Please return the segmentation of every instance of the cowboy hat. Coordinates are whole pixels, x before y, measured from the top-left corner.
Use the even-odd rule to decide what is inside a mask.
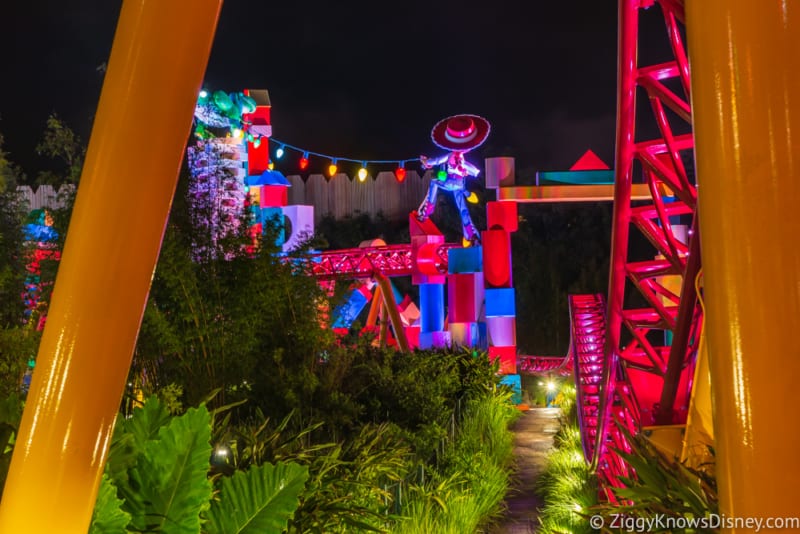
[[[446,118],[437,123],[432,129],[431,136],[434,143],[441,148],[453,151],[468,151],[481,145],[487,138],[491,127],[487,120],[477,115],[462,114]]]

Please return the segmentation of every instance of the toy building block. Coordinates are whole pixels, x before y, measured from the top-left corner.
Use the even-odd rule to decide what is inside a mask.
[[[484,294],[484,286],[483,273],[454,274],[448,275],[448,313],[450,322],[477,322],[483,308]]]
[[[483,258],[484,274],[487,287],[497,288],[495,287],[509,288],[513,286],[513,281],[511,263],[511,251],[510,234],[504,230],[498,229],[482,231],[483,251]]]
[[[490,346],[488,350],[488,354],[491,361],[499,360],[499,374],[504,375],[512,375],[517,373],[517,347],[512,345],[513,346]]]
[[[423,332],[421,331],[419,335],[419,349],[441,348],[450,347],[451,343],[450,333],[447,331]]]
[[[519,374],[511,374],[501,377],[501,384],[505,384],[511,388],[513,392],[512,401],[515,404],[520,404],[522,400],[521,378]]]
[[[413,271],[412,274],[412,283],[415,285],[427,283],[444,283],[445,279],[445,275],[439,273],[437,266],[439,261],[438,250],[441,245],[444,244],[444,236],[440,235],[411,235],[411,259]]]
[[[514,288],[487,288],[485,291],[485,313],[486,317],[516,317],[515,300],[515,292]]]
[[[479,324],[475,322],[450,322],[448,325],[448,330],[450,333],[452,343],[454,346],[473,347],[478,347],[480,342],[480,333]]]
[[[492,201],[487,203],[487,225],[488,229],[502,229],[509,233],[514,232],[518,230],[518,211],[516,202],[504,202]]]
[[[513,316],[487,317],[486,322],[488,333],[489,346],[505,346],[516,345],[516,318]]]
[[[444,288],[443,284],[437,284],[427,283],[419,285],[420,305],[420,324],[422,333],[440,331],[444,329]]]
[[[511,186],[515,185],[515,160],[511,157],[495,157],[485,159],[485,166],[486,170],[485,177],[485,187],[488,189],[494,189]]]
[[[313,236],[314,230],[314,205],[292,205],[279,208],[290,224],[290,234],[286,238],[282,248],[285,252],[292,250],[298,246],[304,241]]]
[[[483,254],[482,247],[476,246],[477,247],[455,248],[448,250],[448,274],[454,274],[475,273],[483,271]]]

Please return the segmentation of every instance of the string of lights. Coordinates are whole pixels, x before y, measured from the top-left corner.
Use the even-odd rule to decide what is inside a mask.
[[[274,153],[274,159],[278,161],[285,157],[287,150],[291,150],[295,151],[301,155],[298,165],[301,171],[307,169],[310,157],[315,157],[326,160],[330,160],[330,165],[328,167],[328,174],[332,177],[337,173],[339,162],[348,162],[360,164],[357,176],[360,182],[365,181],[368,175],[368,166],[379,166],[391,165],[395,166],[394,173],[398,182],[404,182],[406,175],[406,171],[405,164],[411,162],[420,162],[420,157],[409,158],[397,160],[368,160],[334,156],[305,149],[271,137],[269,141],[276,146]]]

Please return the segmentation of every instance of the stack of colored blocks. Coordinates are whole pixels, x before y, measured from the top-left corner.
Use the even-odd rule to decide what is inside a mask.
[[[436,269],[438,249],[444,242],[444,237],[430,219],[419,221],[416,217],[416,213],[409,213],[409,226],[412,251],[412,263],[413,267],[412,284],[419,286],[419,348],[426,349],[451,346],[450,332],[444,329],[444,288],[445,276]]]
[[[485,348],[486,333],[486,327],[482,320],[484,300],[484,285],[482,247],[471,247],[467,248],[455,248],[448,251],[448,329],[450,333],[452,344],[460,346]]]
[[[499,360],[499,373],[507,376],[503,379],[513,386],[519,382],[516,364],[516,322],[515,291],[513,287],[510,234],[518,229],[517,205],[513,202],[488,202],[487,207],[487,216],[488,230],[482,233],[485,280],[485,311],[489,348],[489,357],[493,360]]]

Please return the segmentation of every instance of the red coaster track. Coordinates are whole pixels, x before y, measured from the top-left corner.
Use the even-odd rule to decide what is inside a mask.
[[[637,65],[640,11],[654,5],[654,0],[619,0],[618,93],[615,190],[608,302],[604,318],[602,299],[595,295],[571,296],[570,305],[572,316],[572,346],[578,392],[580,422],[586,458],[597,472],[608,499],[614,498],[606,488],[620,484],[619,477],[627,475],[627,468],[613,449],[628,450],[621,427],[636,433],[644,426],[685,423],[702,318],[694,282],[701,265],[696,215],[697,189],[685,163],[693,160],[689,69],[683,35],[684,12],[682,0],[658,0],[674,60],[652,65]],[[660,136],[652,139],[638,140],[636,125],[637,99],[639,95],[648,97]],[[630,228],[638,229],[654,248],[652,259],[630,258]],[[640,179],[649,186],[651,201],[631,202],[631,184]],[[688,239],[680,235],[678,224],[689,226]]]

